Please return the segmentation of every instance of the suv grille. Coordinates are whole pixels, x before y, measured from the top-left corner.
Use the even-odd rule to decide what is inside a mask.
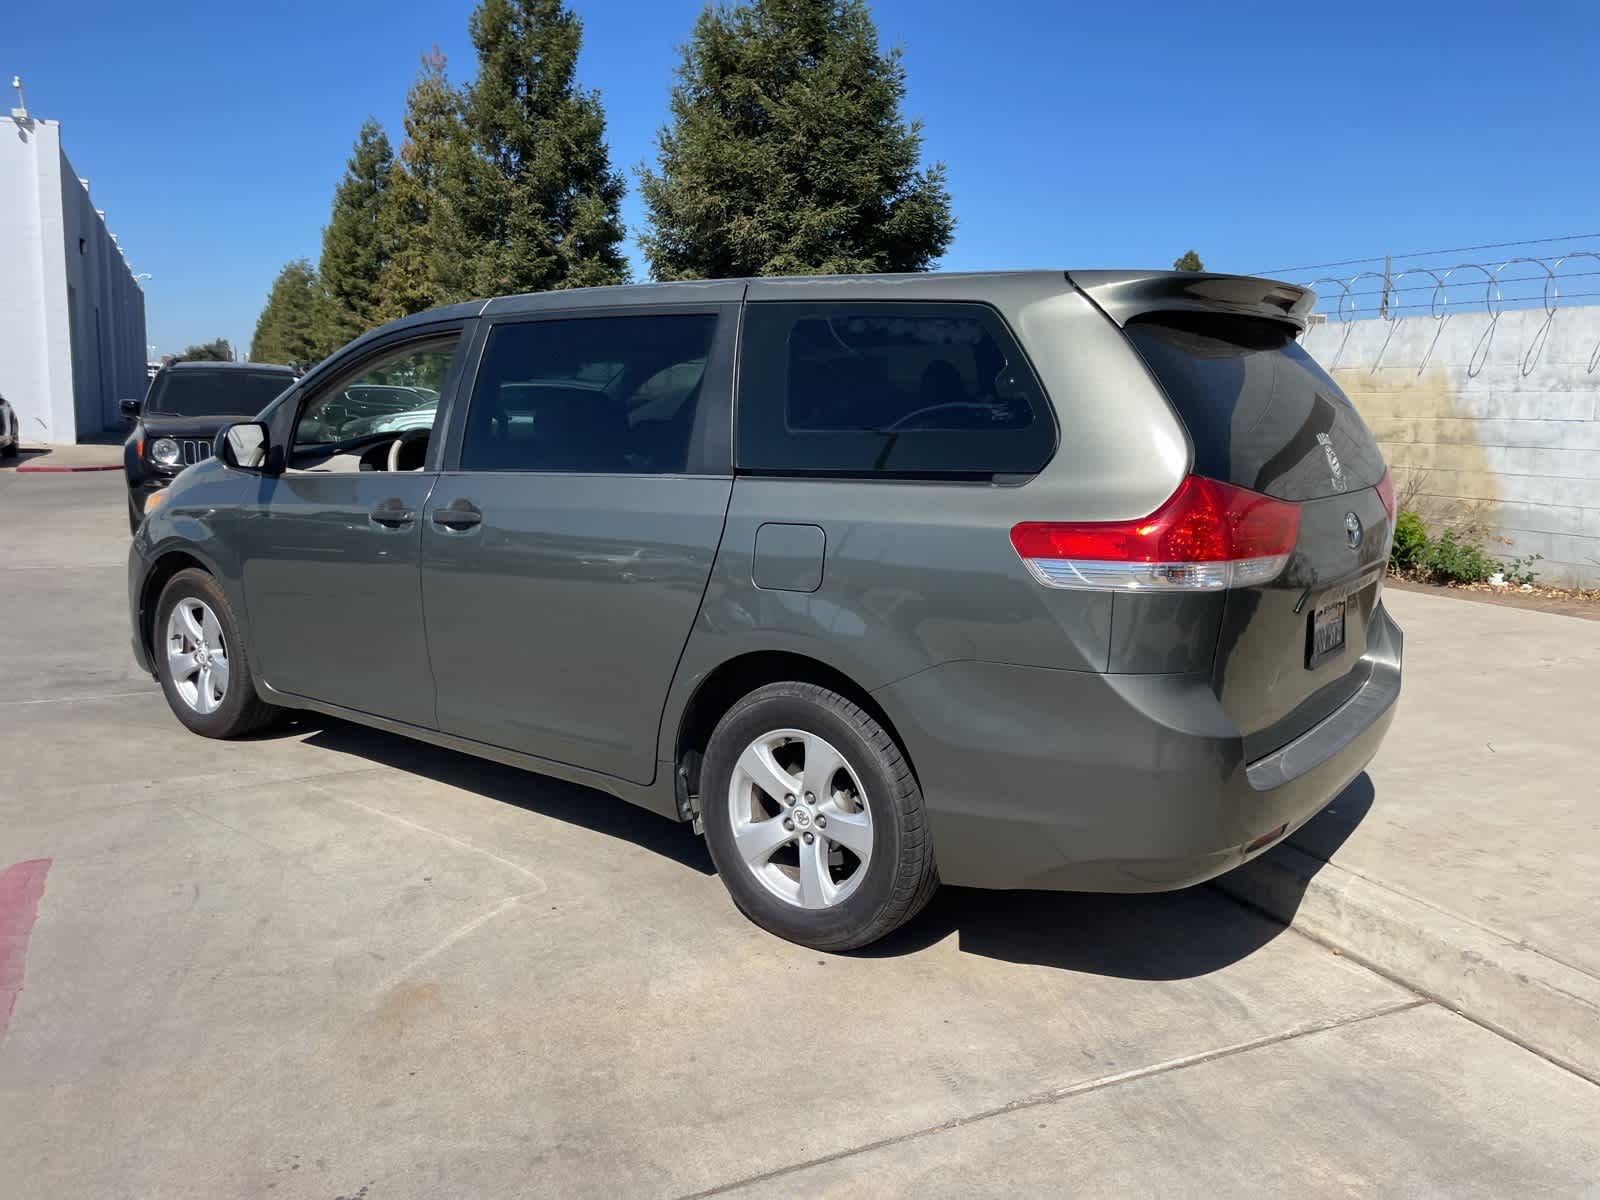
[[[181,464],[185,466],[192,465],[210,457],[212,453],[212,445],[210,441],[195,439],[183,439],[179,441],[181,452]]]

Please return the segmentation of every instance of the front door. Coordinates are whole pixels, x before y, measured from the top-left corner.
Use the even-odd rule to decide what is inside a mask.
[[[324,385],[312,387],[299,409],[283,473],[259,478],[257,496],[246,506],[244,588],[258,669],[277,690],[424,727],[434,727],[434,689],[424,636],[419,575],[422,514],[438,474],[429,469],[432,430],[450,382],[459,331],[381,348]]]
[[[442,474],[426,506],[422,535],[422,586],[441,730],[642,783],[652,780],[661,708],[702,598],[722,531],[730,494],[731,310],[710,306],[499,322],[491,327],[460,435],[459,463]]]

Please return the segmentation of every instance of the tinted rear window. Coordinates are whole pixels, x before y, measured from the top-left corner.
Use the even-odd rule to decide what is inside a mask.
[[[899,476],[1033,474],[1049,460],[1057,435],[1050,408],[1025,358],[996,312],[980,304],[768,303],[749,304],[745,318],[737,426],[738,466],[744,470],[774,473],[800,472]]]
[[[1125,330],[1177,408],[1194,444],[1197,473],[1288,500],[1306,500],[1371,487],[1380,480],[1385,465],[1369,430],[1344,393],[1295,340],[1292,330],[1276,322],[1225,316],[1166,314],[1130,322]]]
[[[240,415],[250,416],[256,414],[294,382],[292,376],[283,373],[230,370],[163,371],[154,382],[145,408],[148,412],[183,416]]]
[[[718,318],[712,313],[555,319],[498,325],[492,330],[469,405],[461,463],[462,470],[624,473],[683,473],[687,467],[701,384]]]

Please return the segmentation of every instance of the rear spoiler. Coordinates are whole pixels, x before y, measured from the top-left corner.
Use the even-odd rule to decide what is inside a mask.
[[[1090,271],[1070,271],[1067,278],[1121,327],[1138,316],[1160,311],[1220,312],[1284,322],[1301,332],[1318,297],[1312,290],[1291,284],[1254,277],[1190,272]]]

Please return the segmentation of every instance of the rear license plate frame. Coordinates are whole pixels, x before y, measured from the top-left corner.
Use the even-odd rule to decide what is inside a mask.
[[[1347,596],[1342,595],[1336,598],[1330,598],[1313,608],[1308,617],[1306,669],[1313,669],[1341,655],[1346,647],[1347,619]]]

